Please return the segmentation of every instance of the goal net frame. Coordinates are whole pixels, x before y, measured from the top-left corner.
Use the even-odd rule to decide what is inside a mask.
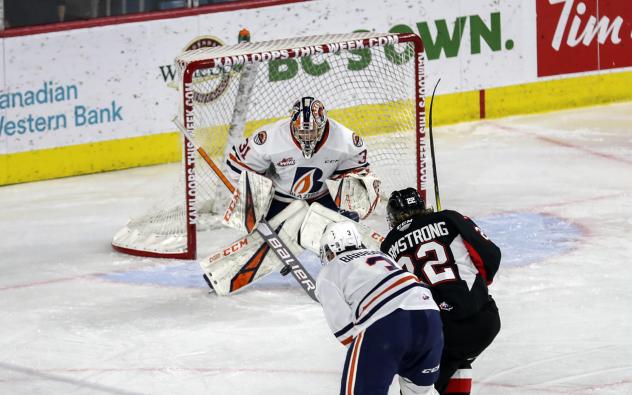
[[[379,47],[407,43],[413,51],[412,59],[414,63],[414,130],[416,163],[415,168],[417,189],[423,199],[427,202],[428,178],[428,159],[426,145],[426,125],[424,47],[420,37],[411,33],[382,33],[366,32],[364,33],[336,34],[230,45],[188,51],[176,57],[176,63],[181,71],[179,119],[189,135],[196,136],[196,121],[194,113],[194,78],[196,71],[236,65],[244,66],[249,64],[281,59],[297,59],[317,54],[328,54],[350,49]],[[183,249],[175,251],[162,251],[156,245],[138,248],[127,243],[118,243],[116,235],[112,245],[117,251],[138,256],[193,260],[197,255],[197,239],[198,215],[196,207],[197,183],[195,166],[207,166],[207,163],[197,163],[195,144],[183,135],[184,203],[186,226],[186,244]],[[240,105],[238,97],[236,105]]]

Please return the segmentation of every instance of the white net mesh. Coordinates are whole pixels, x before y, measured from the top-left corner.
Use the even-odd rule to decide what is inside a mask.
[[[417,93],[415,83],[416,71],[413,46],[409,42],[315,54],[308,56],[248,63],[240,65],[196,69],[190,85],[193,92],[190,112],[185,113],[192,116],[196,144],[202,147],[223,171],[225,164],[225,156],[228,149],[267,124],[288,116],[292,104],[302,96],[314,96],[325,104],[329,116],[354,131],[366,141],[371,169],[382,181],[382,192],[387,195],[394,189],[417,185],[416,135],[415,98]],[[185,207],[187,189],[183,181],[179,194],[178,203],[166,209],[157,209],[147,215],[130,222],[125,231],[127,235],[133,234],[136,244],[155,239],[150,246],[155,250],[163,248],[160,239],[169,240],[169,252],[178,252],[186,246],[188,216]],[[212,48],[187,52],[177,59],[181,74],[188,64],[227,55],[234,56],[265,51],[281,51],[285,48],[293,49],[380,36],[370,33],[315,37]],[[217,213],[223,214],[230,197],[217,175],[195,153],[196,208],[199,225],[208,227],[218,223]],[[139,247],[128,243],[123,247],[133,249]]]

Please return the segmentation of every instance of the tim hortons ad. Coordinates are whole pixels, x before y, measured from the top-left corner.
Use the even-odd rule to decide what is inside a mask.
[[[538,77],[589,71],[628,67],[632,65],[632,1],[628,0],[536,0],[537,22],[537,47]]]

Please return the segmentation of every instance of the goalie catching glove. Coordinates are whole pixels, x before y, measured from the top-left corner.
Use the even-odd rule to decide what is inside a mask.
[[[327,184],[335,202],[341,210],[358,212],[360,219],[364,219],[370,215],[379,202],[380,196],[380,188],[381,182],[376,176],[369,172],[362,173],[348,173],[342,179],[334,180],[327,180]]]

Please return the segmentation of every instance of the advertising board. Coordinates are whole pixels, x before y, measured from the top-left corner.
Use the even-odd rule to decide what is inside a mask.
[[[537,42],[538,76],[549,76],[580,72],[627,67],[632,66],[632,2],[621,0],[537,0]]]
[[[624,0],[535,0],[478,1],[408,0],[363,1],[316,0],[226,11],[214,11],[182,16],[29,35],[0,37],[2,52],[0,66],[0,158],[0,184],[177,160],[179,147],[164,148],[165,139],[156,137],[175,134],[171,119],[178,110],[177,75],[172,60],[197,37],[212,37],[219,42],[235,44],[238,30],[247,26],[255,41],[321,34],[346,33],[353,31],[412,32],[421,36],[426,50],[426,84],[431,87],[441,78],[437,94],[477,107],[468,113],[479,114],[479,91],[531,83],[575,73],[591,74],[630,69],[632,65],[631,2]],[[299,74],[311,72],[300,64],[291,73],[270,72],[269,84],[291,84]],[[54,173],[44,173],[25,155],[45,151],[47,155],[41,158],[50,168],[63,161],[65,168]],[[90,151],[83,161],[67,161],[66,156]],[[451,122],[472,118],[464,113],[454,113]],[[77,147],[72,153],[55,149]],[[129,139],[130,150],[121,151]],[[445,113],[439,112],[436,119],[440,122]],[[476,102],[471,102],[472,93],[476,93]],[[291,104],[277,103],[284,108]]]

